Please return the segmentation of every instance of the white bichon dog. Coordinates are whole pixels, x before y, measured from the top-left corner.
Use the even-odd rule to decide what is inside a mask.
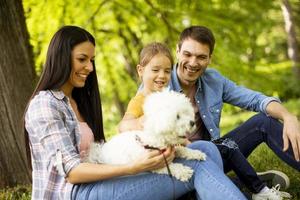
[[[145,119],[144,126],[144,131],[129,131],[114,136],[108,142],[103,144],[95,143],[91,144],[90,151],[85,161],[93,163],[120,164],[125,164],[134,161],[147,152],[147,147],[162,149],[164,149],[168,146],[175,145],[175,156],[180,158],[200,160],[205,160],[206,156],[204,153],[197,150],[193,150],[179,145],[177,144],[184,144],[186,133],[191,132],[194,128],[194,111],[189,99],[182,94],[176,92],[164,90],[165,91],[152,93],[145,99],[144,108],[144,115]],[[172,176],[181,181],[187,181],[193,176],[193,171],[191,168],[180,163],[175,163],[171,162],[169,166]],[[165,167],[154,171],[154,173],[164,174],[168,174],[168,169]]]

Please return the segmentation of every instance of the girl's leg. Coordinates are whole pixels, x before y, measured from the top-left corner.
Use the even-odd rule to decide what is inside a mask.
[[[232,200],[239,199],[246,199],[243,195],[236,187],[226,176],[220,168],[208,157],[206,161],[196,161],[177,159],[174,161],[189,166],[194,169],[194,176],[187,182],[181,182],[173,178],[174,184],[168,175],[162,175],[151,173],[145,173],[133,176],[120,177],[108,180],[93,183],[77,185],[73,191],[73,199],[95,199],[118,200],[141,200],[139,199],[148,200],[165,200],[173,198],[173,190],[176,198],[177,198],[190,191],[195,189],[197,194],[198,199],[213,200],[221,200],[228,199]]]
[[[192,142],[191,144],[187,145],[188,148],[195,149],[199,150],[203,152],[215,162],[220,169],[223,170],[223,165],[222,158],[218,149],[215,144],[209,141],[197,140],[199,141]]]

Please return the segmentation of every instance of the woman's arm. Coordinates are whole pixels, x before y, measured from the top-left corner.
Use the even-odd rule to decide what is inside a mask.
[[[144,157],[139,158],[134,162],[129,164],[123,165],[113,165],[99,164],[85,163],[81,163],[72,169],[68,174],[67,179],[70,183],[74,184],[92,182],[111,178],[120,176],[131,175],[146,171],[162,168],[166,165],[164,158],[165,155],[168,163],[174,159],[175,155],[175,150],[173,147],[169,147],[163,154],[156,150],[151,150],[148,154],[143,156]]]

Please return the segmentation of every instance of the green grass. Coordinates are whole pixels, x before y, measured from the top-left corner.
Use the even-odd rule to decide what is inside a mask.
[[[281,161],[265,144],[262,144],[253,152],[249,158],[249,160],[253,167],[258,171],[263,171],[271,169],[279,170],[285,173],[289,176],[291,185],[286,191],[290,193],[293,197],[292,200],[300,200],[300,173],[290,167],[286,164]],[[221,124],[222,133],[225,133],[237,126],[254,114],[255,113],[248,112],[235,110],[231,111],[225,108],[227,111],[227,113],[223,113]],[[18,187],[10,188],[0,189],[0,199],[7,200],[31,200],[30,191],[31,190],[30,186],[16,186]],[[291,100],[284,104],[290,111],[298,116],[298,120],[300,117],[300,98],[295,100]]]
[[[17,186],[13,188],[8,188],[0,189],[0,199],[3,200],[31,200],[31,186]]]
[[[293,197],[292,199],[299,200],[300,198],[300,173],[296,170],[290,167],[279,159],[265,144],[263,144],[259,146],[249,158],[249,160],[252,165],[256,170],[257,171],[264,171],[270,169],[275,169],[283,172],[287,174],[290,179],[290,187],[285,191],[290,193]]]

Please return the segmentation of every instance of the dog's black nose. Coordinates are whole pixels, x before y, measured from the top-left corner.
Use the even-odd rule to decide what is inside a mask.
[[[194,121],[190,121],[190,126],[193,127],[195,123]]]

